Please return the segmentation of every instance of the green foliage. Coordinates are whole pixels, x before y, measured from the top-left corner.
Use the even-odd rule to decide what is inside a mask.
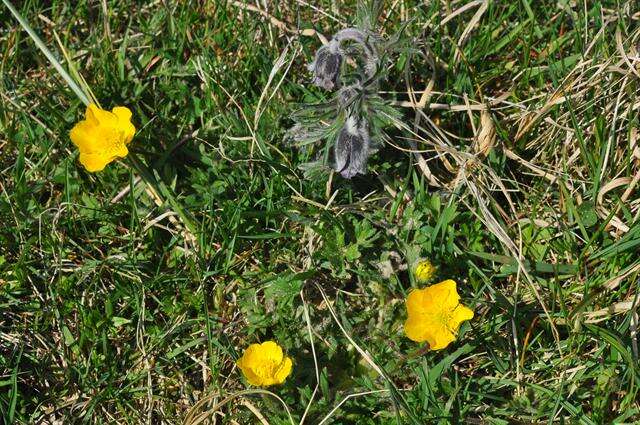
[[[20,11],[52,50],[58,50],[54,32],[103,106],[128,105],[139,130],[131,146],[175,199],[158,206],[134,171],[120,161],[97,175],[84,172],[67,134],[84,109],[4,7],[0,7],[0,295],[0,417],[7,423],[182,423],[189,409],[207,395],[220,394],[217,401],[247,388],[235,363],[249,343],[276,339],[294,360],[294,371],[283,386],[271,388],[289,407],[295,420],[310,424],[469,423],[637,423],[640,419],[636,305],[640,238],[636,191],[624,197],[627,186],[605,187],[615,178],[632,179],[639,171],[630,143],[638,130],[637,79],[619,56],[616,31],[632,59],[630,39],[637,41],[637,21],[632,2],[491,1],[468,37],[460,41],[480,3],[454,15],[461,2],[427,2],[277,2],[264,16],[248,2],[115,2],[102,2],[21,1]],[[321,44],[316,37],[293,33],[292,28],[313,29],[327,36],[353,24],[377,32],[391,42],[378,95],[369,97],[373,131],[382,136],[367,175],[345,180],[331,170],[325,152],[317,158],[313,144],[336,138],[342,122],[326,93],[308,84],[311,76],[306,67]],[[441,105],[479,105],[506,96],[490,110],[498,146],[466,169],[466,178],[480,187],[488,210],[518,247],[518,259],[488,225],[476,199],[462,186],[432,187],[409,151],[414,110],[397,106],[406,99],[408,70],[418,98],[433,69],[421,52],[428,51],[437,68],[427,116],[430,141],[453,134],[454,148],[470,156],[480,114]],[[475,318],[462,326],[457,340],[444,351],[428,352],[403,336],[404,296],[417,285],[410,271],[420,257],[437,265],[436,280],[455,278],[464,304],[474,308]],[[290,424],[281,404],[271,397],[245,396],[271,424]],[[257,417],[238,398],[222,407],[225,422],[254,423]],[[432,145],[422,145],[433,171],[448,184],[456,177]],[[312,123],[298,149],[285,139],[293,118]],[[569,75],[595,78],[607,71],[607,82],[568,88]],[[176,205],[194,218],[194,241],[185,233]],[[619,104],[617,120],[602,112]],[[509,200],[486,172],[506,186]],[[629,228],[618,231],[613,215]],[[586,57],[593,65],[577,68]]]

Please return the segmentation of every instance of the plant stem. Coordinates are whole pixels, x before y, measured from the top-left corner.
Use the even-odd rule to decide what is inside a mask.
[[[158,178],[153,175],[150,169],[139,160],[134,152],[130,151],[127,158],[129,163],[133,168],[152,189],[161,200],[164,199],[175,211],[188,233],[188,239],[196,245],[197,241],[196,235],[198,230],[191,217],[182,207],[177,201],[167,186]]]

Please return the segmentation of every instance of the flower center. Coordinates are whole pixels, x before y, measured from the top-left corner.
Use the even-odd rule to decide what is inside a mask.
[[[113,135],[106,148],[106,153],[111,156],[117,156],[122,150],[125,145],[123,139],[124,134],[121,130]]]
[[[437,319],[438,321],[441,325],[449,330],[452,330],[450,326],[450,322],[451,322],[453,314],[453,310],[448,308],[447,308],[440,310],[440,311],[437,315]]]
[[[262,363],[254,368],[254,373],[259,376],[263,379],[272,379],[275,375],[280,365],[271,360],[267,360]]]

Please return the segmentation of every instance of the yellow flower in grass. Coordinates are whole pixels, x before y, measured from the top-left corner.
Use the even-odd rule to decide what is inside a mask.
[[[408,313],[408,318],[405,323],[404,328],[406,336],[410,339],[417,342],[428,342],[430,349],[435,350],[446,348],[456,337],[459,328],[462,322],[473,318],[473,311],[458,302],[460,298],[457,292],[455,280],[448,280],[425,288],[413,290],[406,299],[406,305]]]
[[[114,107],[111,112],[102,109],[91,103],[86,110],[84,120],[77,123],[70,132],[71,141],[77,146],[80,152],[79,161],[90,172],[101,171],[108,164],[118,158],[126,157],[128,153],[127,144],[131,142],[136,130],[131,121],[132,112],[127,107]]]
[[[292,361],[290,357],[285,356],[281,347],[276,343],[272,341],[268,341],[260,344],[251,344],[245,351],[243,355],[236,363],[249,383],[256,386],[269,386],[277,384],[282,384],[291,372],[292,368]]]
[[[418,262],[415,268],[414,274],[416,278],[419,282],[426,282],[430,280],[435,274],[436,269],[434,265],[428,260],[423,260]]]

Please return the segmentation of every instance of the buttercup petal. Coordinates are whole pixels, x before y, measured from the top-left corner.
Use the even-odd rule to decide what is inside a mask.
[[[472,319],[474,316],[474,311],[465,306],[460,303],[454,310],[451,317],[449,324],[450,329],[457,332],[462,322]]]
[[[128,147],[127,149],[126,145],[121,145],[120,149],[115,153],[115,156],[122,158],[126,157],[128,154]],[[115,160],[115,158],[112,159]]]
[[[118,121],[118,117],[111,112],[102,109],[93,104],[90,104],[87,109],[87,120],[90,120],[90,116],[99,123],[100,126],[116,127]]]
[[[438,350],[446,348],[449,344],[455,340],[455,335],[445,327],[443,326],[436,330],[434,337],[435,341],[433,343],[429,343],[431,350]]]
[[[431,345],[436,343],[435,335],[432,331],[432,327],[428,321],[424,320],[424,318],[416,316],[409,316],[404,325],[404,331],[407,337],[412,340],[416,342],[423,342],[427,341]]]
[[[135,134],[136,130],[134,125],[129,122],[123,125],[123,141],[125,144],[129,144],[133,138]]]
[[[455,281],[450,279],[431,286],[427,288],[430,292],[430,296],[437,301],[441,308],[449,308],[453,309],[459,302],[460,297],[457,292],[456,283]]]
[[[282,349],[278,344],[273,341],[267,341],[261,344],[262,356],[272,362],[276,364],[280,364],[283,360],[284,355]]]
[[[99,113],[100,109],[94,104],[89,104],[86,109],[85,112],[85,120],[89,122],[92,125],[99,125]]]
[[[285,357],[282,363],[281,363],[274,376],[276,383],[282,384],[292,371],[292,361],[290,357]]]
[[[433,315],[442,310],[443,306],[439,294],[435,290],[435,296],[431,286],[423,289],[415,289],[411,291],[406,301],[407,310],[409,315]]]
[[[259,376],[254,373],[251,369],[245,369],[244,368],[243,373],[249,384],[256,386],[262,386],[267,385],[263,379]]]
[[[237,366],[243,370],[245,369],[249,369],[247,362],[248,352],[251,347],[250,345],[245,351],[241,357],[236,361]]]
[[[238,367],[240,368],[243,374],[247,380],[251,385],[259,386],[263,385],[262,379],[258,375],[254,373],[250,365],[246,361],[245,356],[242,356],[237,362]]]
[[[112,113],[116,115],[119,119],[125,122],[127,122],[131,120],[132,114],[131,110],[129,108],[121,106],[117,106],[112,109]]]
[[[455,339],[458,330],[462,321],[472,319],[473,311],[459,303],[459,296],[456,289],[456,282],[452,280],[447,280],[426,288],[413,290],[407,297],[406,304],[408,315],[404,328],[406,336],[410,339],[417,342],[428,342],[432,350],[437,350],[445,348]]]
[[[85,167],[87,171],[91,172],[95,172],[103,170],[106,165],[111,162],[111,158],[100,154],[88,153],[81,152],[79,158],[80,163]]]
[[[118,119],[118,127],[122,133],[123,141],[126,145],[132,140],[136,130],[134,125],[130,121],[132,116],[132,112],[128,108],[124,107],[113,107],[112,112]]]
[[[407,297],[405,302],[408,313],[409,316],[422,314],[423,310],[424,300],[425,291],[420,289],[413,289]]]
[[[241,359],[243,363],[247,367],[252,367],[255,362],[259,360],[260,354],[261,349],[260,344],[251,344],[245,351]]]
[[[81,121],[75,125],[69,133],[71,141],[77,146],[80,151],[91,152],[96,143],[95,138],[92,131],[92,126],[86,121]]]

